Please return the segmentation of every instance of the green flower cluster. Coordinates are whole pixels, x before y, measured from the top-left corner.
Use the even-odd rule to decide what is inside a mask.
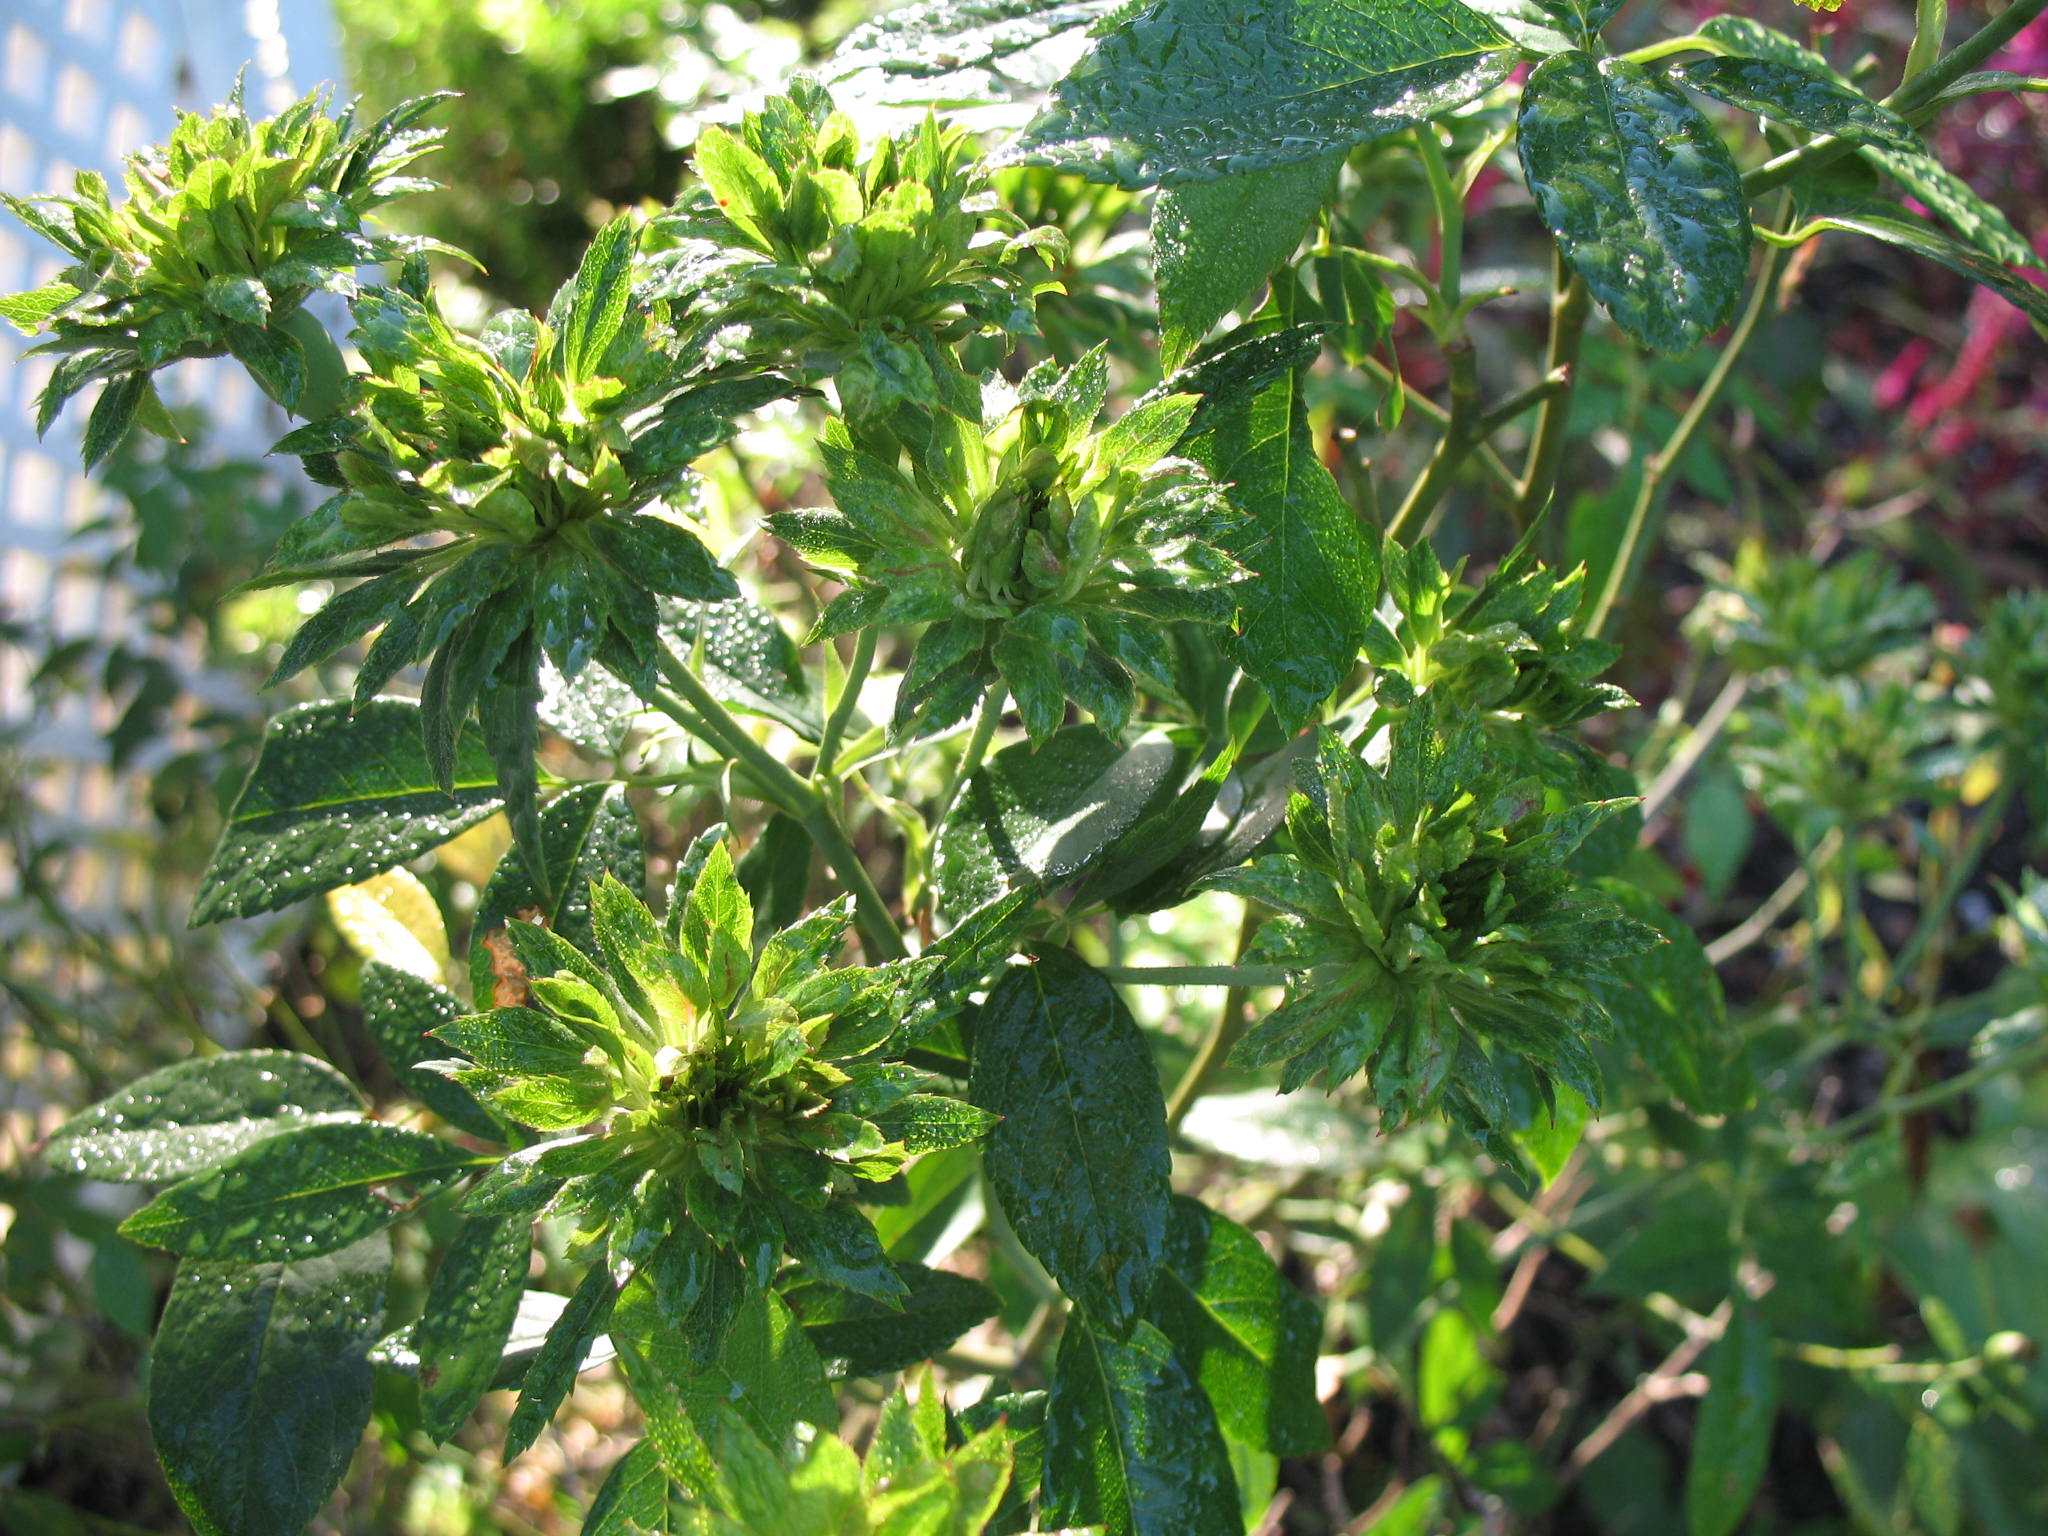
[[[307,97],[266,122],[251,123],[238,91],[211,116],[182,115],[167,144],[131,158],[120,204],[98,172],[79,172],[74,196],[25,199],[0,192],[0,203],[73,259],[54,284],[0,300],[0,315],[46,340],[35,350],[62,356],[39,399],[39,429],[46,429],[69,398],[92,382],[107,381],[88,423],[84,454],[88,468],[114,449],[135,420],[170,437],[177,435],[152,385],[153,372],[181,359],[232,354],[282,406],[296,407],[309,387],[307,340],[331,355],[318,331],[290,327],[304,300],[316,290],[354,294],[356,268],[436,247],[422,240],[367,233],[362,222],[369,209],[433,184],[397,174],[439,142],[439,132],[412,126],[439,98],[409,100],[364,129],[354,127],[352,110],[330,118],[325,97]]]
[[[1285,849],[1205,882],[1269,906],[1281,915],[1260,929],[1247,958],[1286,968],[1288,999],[1243,1038],[1231,1059],[1250,1068],[1282,1061],[1285,1091],[1321,1075],[1332,1088],[1364,1070],[1386,1126],[1397,1125],[1440,1103],[1491,1144],[1528,1117],[1532,1089],[1546,1096],[1561,1082],[1597,1104],[1600,1073],[1587,1043],[1607,1028],[1591,987],[1613,977],[1613,962],[1657,944],[1657,935],[1571,875],[1565,862],[1591,830],[1630,802],[1610,799],[1547,812],[1542,781],[1503,774],[1474,721],[1425,694],[1375,744],[1386,748],[1384,766],[1375,769],[1326,729],[1289,810]]]
[[[1732,752],[1745,781],[1802,849],[1811,849],[1825,833],[1837,827],[1847,832],[1884,823],[1906,806],[1941,796],[1944,784],[1958,777],[1965,763],[1952,738],[1952,718],[1943,693],[1927,685],[1898,680],[1800,676],[1785,684],[1764,707],[1748,718]]]
[[[1200,402],[1192,395],[1162,395],[1142,403],[1101,432],[1091,431],[1107,390],[1106,354],[1097,348],[1063,373],[1046,363],[1031,371],[1017,392],[991,379],[982,422],[940,417],[907,470],[860,448],[844,430],[828,426],[822,448],[835,509],[780,512],[768,524],[817,567],[850,584],[822,617],[817,632],[826,636],[877,624],[928,623],[901,684],[894,726],[902,734],[938,729],[961,718],[994,681],[1006,686],[1034,742],[1058,729],[1071,698],[1114,733],[1129,719],[1139,678],[1166,689],[1172,664],[1162,627],[1177,620],[1224,625],[1234,610],[1229,586],[1243,571],[1223,548],[1239,521],[1199,465],[1172,456]]]
[[[923,1092],[927,1075],[875,1054],[898,1038],[932,960],[835,969],[851,905],[843,900],[767,938],[755,959],[752,909],[722,841],[713,846],[663,927],[626,887],[609,878],[591,887],[598,960],[535,924],[511,923],[506,940],[524,972],[525,1000],[443,1025],[434,1033],[467,1059],[439,1068],[503,1117],[539,1131],[580,1133],[543,1140],[509,1154],[472,1192],[466,1209],[480,1215],[576,1214],[576,1248],[602,1254],[615,1279],[641,1274],[664,1318],[682,1319],[723,1272],[729,1282],[765,1286],[787,1249],[822,1281],[887,1301],[907,1291],[852,1198],[860,1186],[888,1181],[914,1153],[965,1144],[984,1132],[993,1118],[960,1100]]]
[[[730,599],[738,587],[674,511],[693,459],[732,433],[730,416],[788,391],[775,375],[730,380],[697,367],[702,357],[670,326],[665,302],[636,302],[630,285],[637,231],[623,218],[604,229],[544,321],[519,312],[497,316],[475,339],[452,330],[424,289],[373,290],[354,301],[355,339],[363,360],[349,414],[299,429],[280,446],[306,455],[309,470],[341,490],[283,538],[265,581],[368,578],[334,598],[302,628],[276,669],[279,680],[381,627],[358,675],[356,697],[369,699],[405,666],[426,662],[422,721],[436,765],[451,764],[456,731],[475,706],[489,727],[501,702],[516,724],[528,718],[542,653],[570,678],[595,657],[642,689],[654,686],[660,598]],[[529,759],[516,742],[492,747],[504,766]]]
[[[1382,569],[1394,618],[1376,617],[1366,633],[1365,652],[1378,671],[1380,701],[1400,707],[1430,689],[1467,711],[1508,716],[1542,730],[1556,730],[1634,702],[1621,688],[1594,680],[1619,658],[1620,646],[1585,634],[1575,623],[1587,576],[1583,566],[1562,577],[1535,561],[1532,539],[1525,539],[1477,591],[1462,584],[1464,562],[1446,573],[1427,539],[1404,552],[1389,541],[1383,552]]]
[[[704,184],[654,227],[679,242],[656,279],[670,293],[695,295],[697,311],[738,329],[727,344],[756,357],[780,357],[812,378],[831,376],[846,416],[857,424],[886,420],[899,404],[977,414],[976,394],[948,348],[975,334],[1030,335],[1036,295],[1060,290],[1052,268],[1066,258],[1066,239],[1055,227],[1032,227],[1001,208],[962,131],[944,131],[931,116],[913,134],[882,138],[863,161],[858,131],[815,83],[800,82],[745,118],[737,135],[711,126],[697,140],[694,164]]]

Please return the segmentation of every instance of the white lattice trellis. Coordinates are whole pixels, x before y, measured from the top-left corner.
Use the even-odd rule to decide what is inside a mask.
[[[331,15],[324,0],[251,0],[217,5],[190,0],[8,0],[0,9],[0,188],[20,195],[68,188],[76,169],[95,168],[117,181],[125,155],[165,135],[176,107],[202,111],[225,97],[243,70],[251,111],[272,111],[311,88],[340,78]],[[47,360],[21,360],[27,341],[0,325],[0,612],[63,636],[118,633],[128,620],[133,596],[66,570],[78,555],[73,533],[95,513],[101,493],[78,469],[78,433],[88,399],[37,441],[33,402],[48,373]],[[63,764],[33,787],[42,810],[58,824],[91,833],[131,824],[137,808],[101,764],[100,736],[112,723],[110,702],[53,721],[33,742],[36,755]],[[166,386],[172,398],[203,399],[215,442],[234,452],[260,453],[282,429],[281,418],[235,367],[188,363]],[[0,214],[0,292],[19,291],[49,280],[62,262],[43,242]],[[81,860],[71,900],[78,911],[134,894],[121,888],[146,877],[146,868]],[[25,717],[28,658],[0,646],[0,715],[11,724]],[[0,912],[14,875],[0,856]]]

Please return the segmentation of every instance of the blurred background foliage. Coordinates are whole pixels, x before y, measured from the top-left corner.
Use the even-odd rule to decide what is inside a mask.
[[[1754,1076],[1756,1108],[1724,1118],[1688,1114],[1617,1058],[1613,1101],[1543,1190],[1523,1190],[1437,1126],[1384,1136],[1343,1101],[1229,1081],[1185,1121],[1175,1180],[1260,1232],[1292,1279],[1328,1304],[1319,1386],[1337,1441],[1321,1459],[1238,1468],[1251,1531],[1661,1533],[1686,1529],[1686,1468],[1701,1438],[1702,1371],[1745,1349],[1776,1372],[1778,1410],[1749,1531],[2024,1536],[2046,1530],[2048,1186],[2048,936],[2038,887],[2044,731],[2010,703],[2048,695],[2048,604],[1996,597],[2048,585],[2048,349],[2002,301],[1888,248],[1832,236],[1783,271],[1779,308],[1686,457],[1614,676],[1643,706],[1594,722],[1594,745],[1649,786],[1648,826],[1630,871],[1718,961],[1728,999],[1639,996],[1652,1028],[1726,1031],[1728,1073]],[[140,447],[109,474],[109,522],[134,535],[82,541],[77,561],[138,593],[141,636],[53,635],[16,617],[0,635],[34,664],[0,745],[0,828],[20,880],[0,964],[0,1531],[27,1536],[182,1530],[149,1452],[139,1396],[168,1264],[115,1238],[113,1191],[44,1172],[34,1148],[66,1113],[153,1066],[226,1044],[314,1050],[391,1097],[355,1012],[360,959],[323,908],[197,933],[184,924],[191,888],[265,716],[305,693],[257,691],[308,592],[237,596],[299,494],[263,466],[210,459],[198,429],[191,448]],[[419,229],[477,254],[471,309],[543,307],[600,222],[683,186],[695,129],[828,48],[866,13],[859,0],[741,6],[666,0],[340,0],[354,81],[372,105],[452,89],[438,193],[407,206]],[[478,1426],[433,1449],[403,1380],[385,1380],[367,1454],[315,1528],[339,1536],[568,1532],[636,1426],[602,1371],[579,1384],[571,1417],[509,1469]],[[1602,566],[1644,467],[1715,356],[1649,360],[1600,323],[1589,333],[1552,553]],[[1003,178],[1011,203],[1074,234],[1068,297],[1046,304],[1046,347],[1064,360],[1107,337],[1132,394],[1158,369],[1147,304],[1146,198],[1031,171]],[[945,1361],[956,1403],[1001,1377],[1032,1386],[1035,1294],[980,1225],[973,1154],[926,1158],[883,1228],[895,1255],[987,1277],[1011,1305]],[[1358,506],[1416,473],[1429,446],[1386,385],[1391,360],[1421,403],[1442,396],[1443,363],[1398,288],[1392,329],[1366,370],[1318,373],[1313,421],[1325,459]],[[1467,282],[1519,287],[1474,320],[1487,382],[1512,385],[1540,350],[1547,271],[1519,182],[1488,171],[1470,205]],[[37,808],[34,727],[63,697],[93,697],[109,762],[147,784],[148,820],[111,847],[87,846]],[[1993,94],[1943,116],[1941,154],[2048,250],[2048,99]],[[706,462],[706,517],[729,548],[768,510],[822,496],[802,415],[785,408]],[[1336,220],[1369,250],[1428,258],[1419,164],[1392,139],[1354,152]],[[1234,943],[1231,904],[1208,899],[1078,940],[1130,960],[1212,962]],[[1895,73],[1914,25],[1904,0],[1859,0],[1821,19],[1771,0],[1761,18]],[[454,949],[504,836],[489,823],[417,866]],[[1212,992],[1134,992],[1169,1082],[1208,1024]],[[1499,556],[1498,520],[1477,494],[1451,497],[1434,534],[1448,559]],[[791,555],[763,536],[744,555],[754,589],[800,613],[812,592]],[[646,777],[690,787],[690,769],[631,720],[601,720]],[[648,821],[655,873],[720,809],[713,794]],[[81,865],[114,856],[147,871],[114,901],[79,902]],[[2048,27],[2036,22],[1998,64],[2048,74]],[[418,1308],[428,1254],[402,1258],[392,1316]],[[1724,1279],[1744,1255],[1752,1316],[1731,1330]],[[570,778],[604,760],[568,738],[550,764]],[[849,1388],[847,1434],[857,1439],[873,1399]]]

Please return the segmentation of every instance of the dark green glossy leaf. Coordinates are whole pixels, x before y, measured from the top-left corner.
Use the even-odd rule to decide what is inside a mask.
[[[1868,145],[1860,153],[1900,182],[1912,195],[1950,225],[1966,243],[1994,261],[2010,265],[2039,268],[2048,263],[1999,209],[1978,195],[1965,180],[1919,145],[1906,152]]]
[[[1727,1536],[1737,1528],[1755,1495],[1768,1459],[1777,1407],[1778,1381],[1772,1335],[1752,1304],[1739,1300],[1725,1334],[1707,1359],[1710,1387],[1701,1404],[1687,1477],[1686,1500],[1691,1536]]]
[[[504,1139],[502,1129],[467,1091],[438,1072],[420,1070],[420,1063],[445,1057],[446,1052],[428,1032],[461,1016],[464,1010],[453,994],[431,982],[377,961],[366,962],[362,974],[362,1011],[365,1028],[400,1085],[448,1123],[471,1134],[493,1141]]]
[[[503,1459],[508,1462],[529,1448],[565,1398],[577,1374],[585,1367],[592,1344],[605,1330],[619,1295],[607,1266],[593,1264],[551,1327],[521,1382],[519,1399],[507,1428]]]
[[[1157,277],[1163,370],[1171,373],[1205,334],[1295,252],[1308,222],[1329,193],[1340,157],[1332,155],[1163,190],[1155,200],[1152,225]]]
[[[146,1075],[121,1092],[71,1117],[52,1137],[45,1152],[51,1167],[109,1182],[171,1182],[213,1167],[261,1140],[315,1123],[361,1120],[364,1105],[348,1081],[327,1064],[290,1051],[258,1050],[194,1059]]]
[[[1068,1524],[1100,1523],[1111,1536],[1241,1536],[1243,1525],[1229,1454],[1207,1398],[1190,1378],[1165,1336],[1141,1320],[1126,1341],[1106,1336],[1075,1317],[1060,1343],[1047,1410],[1043,1495],[1055,1519]]]
[[[516,1218],[470,1218],[461,1225],[436,1271],[414,1335],[414,1346],[421,1360],[419,1375],[422,1418],[428,1433],[437,1443],[444,1442],[465,1420],[496,1379],[504,1347],[521,1302],[532,1247],[530,1220]]]
[[[196,1258],[231,1259],[247,1263],[284,1262],[335,1251],[387,1226],[410,1204],[487,1159],[434,1137],[360,1119],[310,1125],[265,1139],[209,1170],[175,1185],[123,1222],[120,1231],[134,1240]],[[403,1203],[383,1186],[396,1186],[411,1193]]]
[[[465,735],[458,746],[452,793],[436,788],[421,739],[418,706],[402,700],[377,699],[354,709],[346,702],[316,703],[289,711],[270,723],[257,759],[204,874],[194,904],[194,924],[274,911],[308,896],[383,872],[444,842],[490,815],[499,805],[496,773],[478,738]]]
[[[299,1531],[314,1517],[346,1470],[371,1409],[373,1373],[366,1354],[379,1329],[391,1263],[390,1239],[381,1232],[332,1254],[288,1263],[182,1263],[152,1349],[148,1410],[156,1451],[178,1502],[201,1536],[272,1536]]]
[[[737,597],[738,587],[730,573],[722,569],[698,537],[683,526],[648,513],[595,519],[588,525],[591,539],[600,552],[630,580],[658,594],[681,599],[716,602]]]
[[[898,1309],[850,1291],[816,1281],[802,1282],[784,1293],[784,1299],[819,1355],[840,1373],[852,1376],[875,1376],[906,1369],[937,1354],[999,1310],[1000,1299],[990,1288],[968,1277],[916,1264],[901,1264],[896,1271],[907,1289]]]
[[[1754,1086],[1739,1034],[1728,1019],[1719,978],[1690,926],[1631,883],[1610,877],[1597,883],[1628,917],[1658,930],[1667,942],[1613,962],[1620,980],[1591,982],[1591,990],[1612,1019],[1619,1040],[1642,1056],[1675,1096],[1700,1114],[1730,1114],[1750,1103]]]
[[[89,418],[82,447],[83,466],[88,472],[110,455],[125,437],[150,388],[150,374],[139,371],[115,378],[102,389]]]
[[[1752,235],[1738,168],[1713,127],[1677,88],[1634,63],[1573,50],[1545,60],[1530,74],[1518,119],[1520,154],[1529,187],[1566,260],[1624,332],[1643,345],[1669,354],[1686,351],[1731,317],[1746,283]]]
[[[941,909],[952,914],[971,911],[1013,890],[1056,886],[1082,875],[1151,805],[1164,787],[1170,792],[1178,754],[1166,737],[1150,734],[1126,750],[1091,725],[1061,729],[1036,750],[1024,742],[995,753],[971,778],[940,832],[934,861]]]
[[[1033,963],[1017,965],[997,981],[979,1015],[974,1037],[971,1098],[1004,1120],[989,1134],[985,1155],[986,1176],[1018,1236],[1092,1320],[1113,1331],[1123,1330],[1142,1304],[1164,1251],[1171,1190],[1163,1100],[1147,1044],[1117,990],[1072,952],[1052,949]]]
[[[823,1281],[859,1295],[893,1304],[909,1293],[891,1265],[870,1222],[846,1201],[834,1200],[818,1211],[789,1200],[777,1199],[776,1207],[790,1253]]]
[[[652,1438],[640,1440],[613,1465],[584,1519],[581,1536],[656,1536],[666,1529],[669,1480],[659,1449]]]
[[[1121,21],[1055,89],[1053,100],[996,162],[1050,165],[1128,187],[1214,178],[1312,159],[1417,123],[1473,100],[1504,78],[1514,62],[1503,33],[1457,0],[1400,0],[1367,9],[1335,0],[1163,0]]]
[[[1326,700],[1355,665],[1378,588],[1377,558],[1359,534],[1358,521],[1314,451],[1298,372],[1277,379],[1255,397],[1201,418],[1204,434],[1186,447],[1203,464],[1248,519],[1229,549],[1254,575],[1232,588],[1240,609],[1235,654],[1244,668],[1265,687],[1282,727],[1292,734]]]
[[[808,741],[816,741],[822,730],[822,713],[796,645],[771,612],[743,596],[730,601],[710,603],[676,602],[665,606],[666,626],[705,684],[724,703],[779,721]]]
[[[505,857],[478,900],[469,959],[472,994],[479,1002],[523,1002],[515,986],[501,993],[498,985],[504,965],[505,925],[514,915],[541,913],[553,933],[588,953],[594,949],[590,900],[590,884],[610,875],[633,890],[642,889],[645,879],[643,845],[640,827],[621,786],[592,783],[574,787],[555,799],[541,814],[541,837],[554,898],[550,907],[536,893],[526,867],[516,853]]]
[[[1281,1455],[1310,1455],[1327,1447],[1330,1432],[1315,1392],[1315,1362],[1320,1349],[1321,1325],[1316,1306],[1283,1278],[1255,1235],[1190,1198],[1176,1195],[1161,1272],[1148,1313],[1211,1400],[1221,1428],[1235,1440]]]
[[[2048,293],[1970,246],[1897,209],[1883,206],[1867,206],[1841,212],[1832,212],[1819,222],[1825,227],[1862,234],[1926,257],[1996,292],[2029,317],[2038,332],[2048,336]]]
[[[1764,117],[1817,134],[1829,134],[1855,142],[1886,147],[1917,155],[1924,153],[1923,143],[1904,120],[1857,91],[1840,86],[1833,78],[1775,60],[1724,56],[1696,61],[1673,70],[1670,77],[1698,92]]]

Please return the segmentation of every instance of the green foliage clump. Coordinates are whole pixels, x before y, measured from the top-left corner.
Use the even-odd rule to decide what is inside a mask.
[[[1199,402],[1192,394],[1149,399],[1101,432],[1092,431],[1108,386],[1106,355],[1098,348],[1065,372],[1043,363],[1015,391],[993,381],[986,389],[987,425],[950,416],[934,419],[928,444],[912,453],[909,473],[859,448],[844,430],[829,429],[822,448],[836,511],[777,513],[768,524],[816,566],[852,583],[819,620],[821,636],[882,623],[930,622],[908,667],[894,717],[898,730],[937,730],[960,719],[994,682],[1006,685],[1034,742],[1058,728],[1071,697],[1110,731],[1122,730],[1134,705],[1137,679],[1170,689],[1173,663],[1159,626],[1177,619],[1220,626],[1232,615],[1228,584],[1243,572],[1219,545],[1234,531],[1226,501],[1197,464],[1172,456]]]
[[[1384,1125],[1397,1125],[1443,1102],[1476,1130],[1498,1134],[1528,1121],[1517,1092],[1563,1084],[1596,1104],[1600,1077],[1588,1043],[1606,1028],[1591,985],[1615,977],[1614,964],[1660,940],[1570,873],[1566,861],[1590,832],[1629,801],[1588,802],[1555,814],[1545,809],[1542,782],[1508,777],[1489,759],[1481,732],[1452,708],[1424,695],[1386,734],[1384,767],[1374,768],[1327,730],[1289,812],[1287,849],[1209,878],[1208,884],[1267,904],[1283,915],[1260,930],[1251,955],[1285,967],[1291,979],[1287,1001],[1245,1035],[1234,1058],[1248,1067],[1282,1063],[1283,1091],[1321,1076],[1333,1089],[1363,1070]]]
[[[744,119],[738,133],[707,127],[696,142],[695,163],[704,183],[655,226],[682,244],[666,262],[668,286],[677,292],[701,292],[700,309],[743,331],[725,342],[756,357],[783,355],[807,376],[831,378],[846,417],[859,425],[884,422],[901,403],[977,416],[975,392],[948,348],[980,334],[1013,340],[1034,332],[1033,302],[1039,293],[1058,290],[1049,264],[1066,256],[1066,239],[1054,225],[1032,226],[999,205],[962,132],[942,130],[934,117],[906,136],[884,136],[863,159],[859,132],[821,87],[801,80]]]
[[[87,428],[84,456],[88,468],[113,450],[137,418],[163,436],[179,435],[151,384],[154,373],[182,359],[232,354],[280,405],[295,407],[310,384],[303,332],[290,327],[307,297],[320,290],[355,295],[357,268],[416,252],[421,242],[365,230],[367,212],[431,184],[398,173],[439,143],[439,131],[414,126],[436,99],[416,98],[359,129],[351,109],[331,118],[325,97],[306,97],[271,119],[253,123],[237,96],[208,116],[186,113],[164,146],[131,157],[119,203],[103,176],[81,171],[72,197],[26,199],[0,192],[0,203],[74,260],[51,285],[6,299],[0,313],[61,358],[38,400],[38,429],[47,429],[68,399],[90,384],[107,380]]]

